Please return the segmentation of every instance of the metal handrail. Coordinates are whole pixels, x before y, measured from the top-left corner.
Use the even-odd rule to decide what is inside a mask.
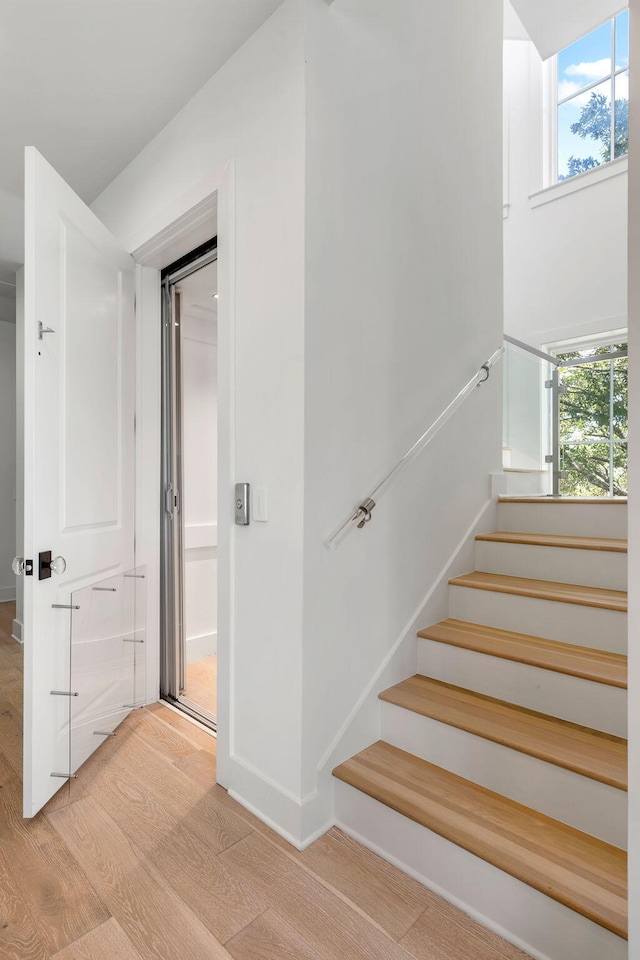
[[[561,365],[559,360],[554,356],[546,352],[532,346],[509,335],[504,334],[504,340],[509,343],[539,358],[549,362],[557,367]]]
[[[420,454],[448,421],[458,408],[476,388],[489,379],[491,369],[503,355],[505,349],[503,345],[496,350],[462,389],[441,414],[413,445],[394,467],[381,479],[368,496],[362,499],[351,514],[340,525],[325,542],[325,546],[330,549],[335,549],[350,530],[356,527],[361,529],[371,520],[372,512],[381,497],[401,471]]]

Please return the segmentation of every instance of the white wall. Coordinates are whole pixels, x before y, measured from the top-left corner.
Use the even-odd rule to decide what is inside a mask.
[[[329,7],[321,0],[308,0],[307,107],[304,710],[304,782],[307,832],[320,826],[331,766],[355,745],[348,731],[359,719],[351,713],[409,623],[488,496],[488,476],[500,463],[501,377],[498,369],[377,507],[368,528],[354,533],[333,553],[322,542],[435,418],[502,341],[501,1],[454,0],[441,5],[420,0],[340,0]],[[360,747],[376,737],[376,725],[363,729]],[[402,670],[411,659],[401,649]]]
[[[132,252],[214,191],[220,190],[218,223],[220,284],[219,315],[221,484],[218,521],[221,580],[231,593],[231,607],[219,608],[219,716],[218,771],[220,781],[285,829],[296,831],[301,774],[301,699],[304,295],[304,0],[288,0],[98,198],[92,208]],[[232,527],[234,481],[245,480],[268,489],[270,521],[244,529]]]
[[[182,512],[184,525],[185,627],[187,662],[192,662],[217,653],[217,479],[218,475],[217,452],[217,346],[215,317],[192,316],[186,306],[181,316],[182,346],[183,475]]]
[[[11,562],[16,553],[16,324],[0,321],[0,602],[16,599],[16,579],[11,569]]]
[[[221,490],[219,505],[220,615],[218,649],[220,663],[218,769],[222,784],[296,842],[304,842],[331,819],[330,762],[344,745],[342,734],[359,723],[353,709],[399,640],[400,659],[411,666],[409,623],[488,500],[488,475],[500,467],[500,376],[479,391],[377,511],[371,528],[355,534],[335,553],[327,552],[322,541],[374,480],[412,443],[499,345],[501,338],[501,1],[452,0],[449,4],[379,0],[286,0],[274,15],[93,204],[97,213],[132,251],[219,187],[219,335]],[[269,521],[243,529],[230,526],[234,480],[245,480],[268,489]],[[376,736],[375,721],[362,727],[367,741]],[[231,609],[225,612],[225,590],[231,591]],[[449,96],[440,96],[445,76]]]
[[[504,52],[506,103],[507,172],[506,198],[509,212],[504,225],[505,331],[536,346],[556,340],[602,332],[626,326],[627,241],[627,188],[626,159],[611,167],[621,172],[617,176],[596,182],[602,171],[579,179],[584,188],[566,195],[562,192],[578,183],[551,188],[546,195],[551,201],[534,207],[529,196],[543,189],[543,64],[531,41],[506,40]]]

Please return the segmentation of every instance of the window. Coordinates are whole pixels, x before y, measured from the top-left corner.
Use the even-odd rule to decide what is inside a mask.
[[[585,172],[627,154],[628,148],[629,44],[629,12],[626,10],[563,50],[556,56],[557,70],[556,102],[557,106],[557,161],[556,180],[561,181]]]
[[[558,354],[560,379],[563,387],[559,397],[559,431],[561,479],[559,492],[563,495],[583,497],[627,495],[627,457],[628,375],[627,342],[617,342]]]

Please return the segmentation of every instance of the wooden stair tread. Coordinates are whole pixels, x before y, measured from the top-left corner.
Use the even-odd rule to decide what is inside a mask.
[[[627,592],[559,582],[516,577],[479,571],[470,573],[449,579],[449,583],[453,585],[567,603],[591,606],[623,612],[627,612]]]
[[[623,851],[383,742],[379,741],[337,767],[333,772],[337,778],[438,834],[623,938],[627,936],[626,901],[626,855]]]
[[[627,657],[623,655],[555,641],[450,618],[418,631],[419,637],[530,665],[621,688],[627,688]]]
[[[622,790],[627,790],[627,743],[624,739],[579,725],[421,675],[416,675],[378,694],[381,700],[468,732]]]
[[[520,532],[504,531],[495,531],[490,533],[482,534],[475,536],[476,541],[484,541],[579,549],[623,553],[627,553],[627,540],[619,538],[603,538]]]
[[[596,497],[592,498],[543,496],[535,497],[519,497],[504,495],[498,496],[498,502],[505,503],[527,503],[550,504],[596,504],[627,505],[627,497]]]

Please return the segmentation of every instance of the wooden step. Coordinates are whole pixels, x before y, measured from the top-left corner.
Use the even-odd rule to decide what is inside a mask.
[[[498,502],[513,503],[559,504],[594,504],[627,505],[627,497],[595,497],[591,498],[542,496],[532,497],[519,497],[504,495],[498,496]]]
[[[418,637],[467,649],[484,654],[518,662],[608,685],[627,689],[627,657],[622,655],[500,629],[450,618],[430,626],[418,632]]]
[[[542,546],[622,553],[627,553],[627,540],[618,538],[602,538],[590,537],[503,531],[497,531],[478,535],[474,538],[479,541],[485,541]]]
[[[532,579],[474,571],[474,572],[449,579],[449,583],[453,585],[573,604],[583,605],[624,612],[627,612],[627,592],[559,582]]]
[[[380,741],[334,769],[335,777],[427,828],[623,938],[627,937],[626,888],[626,854],[621,850]]]
[[[381,700],[468,732],[622,790],[627,790],[627,743],[624,739],[585,727],[469,690],[423,676],[416,675],[378,694]]]

